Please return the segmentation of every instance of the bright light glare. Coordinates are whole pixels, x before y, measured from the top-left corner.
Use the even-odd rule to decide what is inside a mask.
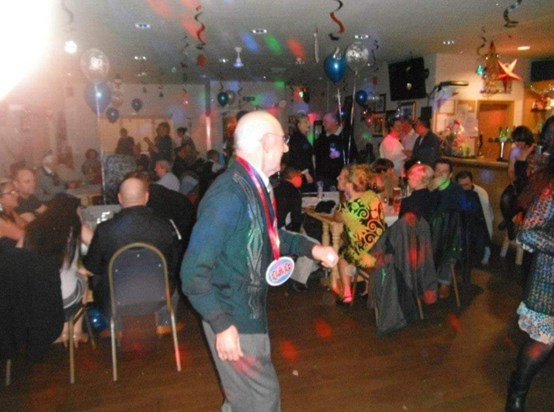
[[[29,1],[3,1],[0,6],[0,53],[3,63],[0,67],[0,100],[4,99],[8,94],[19,82],[42,62],[51,34],[52,0],[32,1],[32,10],[29,9]]]

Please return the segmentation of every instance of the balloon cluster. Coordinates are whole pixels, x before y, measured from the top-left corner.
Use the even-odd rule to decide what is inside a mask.
[[[232,105],[234,102],[236,98],[236,94],[235,92],[231,90],[226,90],[228,91],[222,91],[218,93],[217,98],[218,103],[223,107],[227,105],[227,104]]]
[[[355,73],[356,77],[359,71],[365,67],[368,63],[369,57],[369,50],[360,42],[354,42],[345,50],[345,56],[343,56],[339,48],[337,47],[334,52],[325,58],[324,63],[324,69],[328,78],[335,83],[337,83],[341,81],[346,73],[346,65]]]
[[[93,48],[84,52],[80,59],[80,64],[82,72],[90,82],[85,89],[85,101],[94,113],[98,116],[106,109],[112,98],[110,86],[105,82],[109,69],[109,62],[107,57],[102,51]]]

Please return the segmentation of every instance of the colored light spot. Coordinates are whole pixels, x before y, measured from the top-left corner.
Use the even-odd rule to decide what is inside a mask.
[[[280,351],[285,359],[290,362],[295,362],[298,358],[298,350],[294,344],[289,340],[281,340],[283,341],[279,342],[279,347]]]
[[[295,57],[295,58],[305,60],[305,51],[303,46],[300,42],[300,41],[294,38],[291,38],[287,40],[287,44],[289,49]]]
[[[276,55],[281,55],[283,52],[282,47],[280,43],[277,39],[277,38],[271,35],[267,35],[265,38],[266,43],[270,50]]]
[[[330,326],[326,321],[319,319],[315,321],[315,330],[318,336],[323,339],[330,339],[332,336],[332,330]]]
[[[257,53],[259,52],[259,46],[257,42],[254,38],[250,33],[243,33],[241,36],[244,45],[250,52]]]
[[[458,317],[454,314],[449,314],[447,317],[447,322],[452,329],[457,333],[460,333],[462,330],[462,326],[460,321]]]
[[[286,83],[284,81],[280,80],[274,82],[274,87],[275,89],[279,89],[281,90],[285,89],[286,85]]]
[[[147,1],[152,10],[158,15],[162,17],[167,18],[173,14],[170,6],[166,0],[149,0]]]

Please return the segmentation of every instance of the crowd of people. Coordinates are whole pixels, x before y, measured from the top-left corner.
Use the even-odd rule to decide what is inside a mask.
[[[92,228],[82,221],[80,200],[66,193],[68,185],[57,173],[56,155],[46,154],[38,171],[24,166],[14,169],[12,177],[0,179],[0,263],[4,276],[20,277],[39,276],[48,267],[50,283],[57,291],[50,301],[60,306],[51,312],[58,342],[68,343],[68,319],[82,305],[91,286],[95,303],[108,318],[110,312],[108,261],[120,247],[139,241],[154,244],[165,256],[170,272],[173,307],[177,307],[182,291],[202,318],[204,331],[225,393],[225,409],[279,410],[279,383],[270,358],[266,303],[269,285],[280,285],[282,274],[294,291],[305,292],[310,274],[319,268],[317,261],[327,268],[337,265],[341,284],[337,305],[349,306],[353,300],[352,284],[356,271],[385,267],[382,238],[391,244],[409,228],[391,232],[385,220],[386,213],[397,213],[399,222],[429,234],[427,244],[432,253],[432,267],[413,299],[421,298],[429,304],[449,296],[455,268],[461,269],[462,281],[469,283],[473,262],[489,263],[494,218],[489,197],[469,171],[459,171],[454,177],[452,162],[440,154],[441,141],[430,129],[428,120],[390,119],[389,131],[378,150],[380,157],[370,164],[359,158],[354,138],[333,112],[323,116],[323,132],[312,145],[307,138],[311,124],[307,115],[297,114],[295,132],[288,138],[276,118],[265,111],[243,113],[235,126],[228,162],[221,162],[219,152],[211,150],[202,159],[185,128],[177,129],[177,138],[171,138],[169,124],[162,122],[153,141],[148,141],[149,156],[143,156],[127,130],[122,128],[115,153],[102,161],[95,150],[88,150],[81,171],[89,183],[103,182],[105,202],[122,206],[115,217]],[[507,410],[520,410],[532,379],[554,347],[554,280],[552,276],[554,191],[554,116],[545,122],[539,142],[535,142],[526,126],[515,127],[508,171],[512,183],[501,196],[503,220],[500,225],[527,250],[527,287],[518,311],[520,328],[530,335],[521,350],[509,389]],[[324,190],[339,190],[340,200],[331,217],[344,225],[344,234],[338,254],[331,247],[319,245],[319,239],[304,232],[302,192],[315,192],[320,184]],[[170,333],[168,313],[159,313],[156,333]],[[76,344],[88,340],[80,322],[74,328]],[[400,204],[393,204],[397,187],[402,191]],[[235,364],[251,369],[252,373],[238,373]],[[369,295],[368,283],[360,295]]]

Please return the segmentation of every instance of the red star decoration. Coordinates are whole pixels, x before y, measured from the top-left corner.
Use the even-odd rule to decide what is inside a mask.
[[[523,80],[520,76],[514,73],[513,71],[517,62],[517,59],[515,59],[509,64],[505,64],[499,61],[498,60],[498,64],[500,68],[500,72],[497,78],[498,80],[502,80],[504,87],[504,91],[506,91],[509,82],[513,80]]]

